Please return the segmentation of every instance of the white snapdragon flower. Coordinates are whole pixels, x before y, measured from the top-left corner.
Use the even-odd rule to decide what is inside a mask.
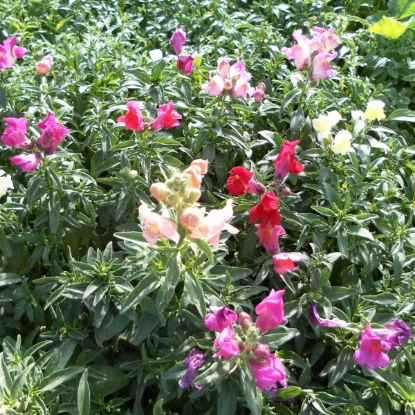
[[[12,180],[10,175],[6,174],[3,170],[0,169],[0,197],[5,195],[8,189],[12,189],[14,188]]]
[[[332,149],[333,153],[337,154],[344,155],[348,152],[351,146],[351,143],[352,135],[349,131],[345,130],[340,130],[336,135],[333,142],[332,147]]]
[[[369,102],[368,102],[366,111],[364,113],[364,118],[370,121],[377,119],[379,121],[385,118],[386,116],[383,110],[385,104],[383,101],[377,100],[373,100]]]

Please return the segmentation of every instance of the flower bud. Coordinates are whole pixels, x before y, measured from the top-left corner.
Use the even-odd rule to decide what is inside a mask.
[[[266,87],[265,83],[262,82],[258,84],[256,88],[257,90],[261,90],[259,91],[265,92],[266,88]]]
[[[232,81],[231,81],[227,79],[227,80],[224,81],[224,90],[228,91],[232,89],[233,83],[232,85]]]
[[[132,179],[136,178],[138,175],[138,171],[136,170],[131,170],[128,172],[128,176]]]
[[[194,165],[190,166],[184,170],[183,174],[187,176],[188,176],[187,183],[187,187],[190,188],[194,188],[199,189],[201,185],[202,179],[201,167]]]
[[[252,320],[249,314],[245,312],[241,312],[239,315],[239,317],[238,321],[241,328],[244,332],[250,327]]]
[[[188,197],[184,200],[186,204],[187,203],[194,203],[198,201],[200,199],[201,195],[201,191],[198,189],[192,188],[194,189],[190,189],[188,193]]]
[[[36,67],[37,65],[37,73],[38,75],[42,75],[48,72],[52,69],[53,65],[53,58],[50,56],[46,56],[42,58],[41,61],[37,62]]]
[[[249,180],[248,184],[248,188],[247,192],[253,194],[259,195],[263,195],[265,192],[265,186],[258,182],[252,181],[254,180]]]
[[[290,196],[291,192],[290,188],[286,187],[288,186],[282,185],[278,187],[277,191],[282,194],[282,195],[286,197]]]
[[[150,191],[153,196],[160,202],[164,202],[169,195],[171,195],[171,192],[169,188],[166,184],[162,183],[155,183],[150,186]],[[132,178],[131,173],[133,172],[132,170],[129,174]]]
[[[172,193],[165,199],[165,203],[170,206],[174,206],[179,202],[180,198],[177,194]]]
[[[270,354],[269,346],[266,344],[257,343],[253,351],[254,355],[259,359],[264,360],[266,360]]]

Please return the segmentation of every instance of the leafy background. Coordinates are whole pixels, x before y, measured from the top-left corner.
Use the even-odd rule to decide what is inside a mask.
[[[0,361],[0,394],[7,414],[157,414],[403,414],[412,414],[415,407],[413,341],[390,353],[393,363],[375,371],[355,365],[353,354],[366,323],[378,328],[397,316],[414,328],[415,167],[413,163],[415,107],[413,40],[414,1],[290,1],[278,4],[273,1],[153,1],[5,1],[0,6],[3,39],[15,34],[28,53],[11,68],[1,73],[0,117],[26,117],[33,126],[51,112],[72,131],[43,167],[28,175],[9,162],[16,150],[1,146],[0,167],[13,177],[14,189],[2,198],[0,209],[0,302],[2,354]],[[305,166],[304,174],[288,178],[291,195],[281,200],[280,212],[288,235],[280,240],[285,252],[300,252],[305,258],[299,271],[279,276],[273,271],[272,262],[258,242],[247,213],[258,200],[250,194],[233,198],[235,219],[231,223],[241,231],[213,254],[205,244],[192,244],[179,251],[163,241],[151,250],[143,239],[136,207],[142,203],[156,205],[148,190],[152,183],[165,180],[176,169],[184,168],[195,158],[209,159],[209,173],[204,177],[202,203],[210,209],[220,207],[229,196],[226,190],[227,172],[237,164],[256,172],[257,180],[267,184],[273,177],[275,157],[284,140],[300,139],[298,158]],[[180,389],[178,381],[185,371],[184,358],[194,346],[209,353],[214,339],[202,322],[208,305],[222,305],[248,313],[271,289],[284,290],[286,324],[273,330],[270,344],[287,369],[288,387],[271,396],[256,389],[243,367],[234,372],[228,361],[208,359],[198,373],[202,390]],[[293,44],[292,31],[301,27],[306,34],[313,26],[332,27],[342,41],[335,64],[338,75],[302,90],[291,78],[298,73],[280,50]],[[370,124],[353,140],[354,151],[345,156],[334,155],[312,128],[312,118],[335,109],[344,117],[338,128],[353,130],[351,110],[362,110],[373,98],[383,100],[388,119]],[[266,82],[266,98],[259,106],[251,99],[217,100],[200,92],[221,55],[233,62],[243,59],[254,83]],[[171,100],[183,117],[179,128],[139,136],[115,124],[129,100],[141,100],[148,115],[156,117],[158,106]],[[196,58],[190,78],[177,71],[169,40],[176,26],[187,32],[186,51]],[[350,330],[318,328],[307,319],[309,301],[317,302],[321,313],[350,321]],[[407,27],[400,35],[381,36],[374,25],[384,16]],[[34,65],[45,55],[54,57],[53,72],[39,78]]]

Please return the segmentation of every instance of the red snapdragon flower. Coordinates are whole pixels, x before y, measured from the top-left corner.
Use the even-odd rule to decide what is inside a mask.
[[[249,183],[254,173],[247,170],[241,166],[237,166],[233,168],[227,173],[231,174],[227,181],[227,185],[228,191],[232,196],[236,196],[241,195],[247,192],[249,188]]]
[[[119,123],[125,123],[125,130],[131,129],[139,133],[141,133],[145,130],[145,126],[143,122],[143,118],[140,109],[138,101],[131,101],[126,104],[128,110],[125,116],[120,116],[117,121]]]
[[[267,191],[261,198],[258,204],[251,208],[250,213],[250,220],[252,224],[259,220],[261,224],[265,226],[269,221],[272,226],[279,225],[281,221],[281,217],[278,211],[278,206],[279,200],[272,191]]]
[[[304,167],[299,161],[295,160],[295,151],[294,147],[299,144],[299,140],[289,141],[287,140],[283,142],[280,152],[274,162],[276,169],[275,175],[275,179],[281,181],[290,173],[296,174],[301,173],[304,169]]]

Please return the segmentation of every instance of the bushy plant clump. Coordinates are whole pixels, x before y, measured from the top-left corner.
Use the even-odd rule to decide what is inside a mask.
[[[0,344],[0,412],[8,414],[254,414],[414,414],[415,408],[414,308],[415,212],[415,102],[413,53],[415,1],[372,2],[246,1],[148,1],[137,0],[46,2],[9,0],[0,5],[3,18],[0,51]]]

